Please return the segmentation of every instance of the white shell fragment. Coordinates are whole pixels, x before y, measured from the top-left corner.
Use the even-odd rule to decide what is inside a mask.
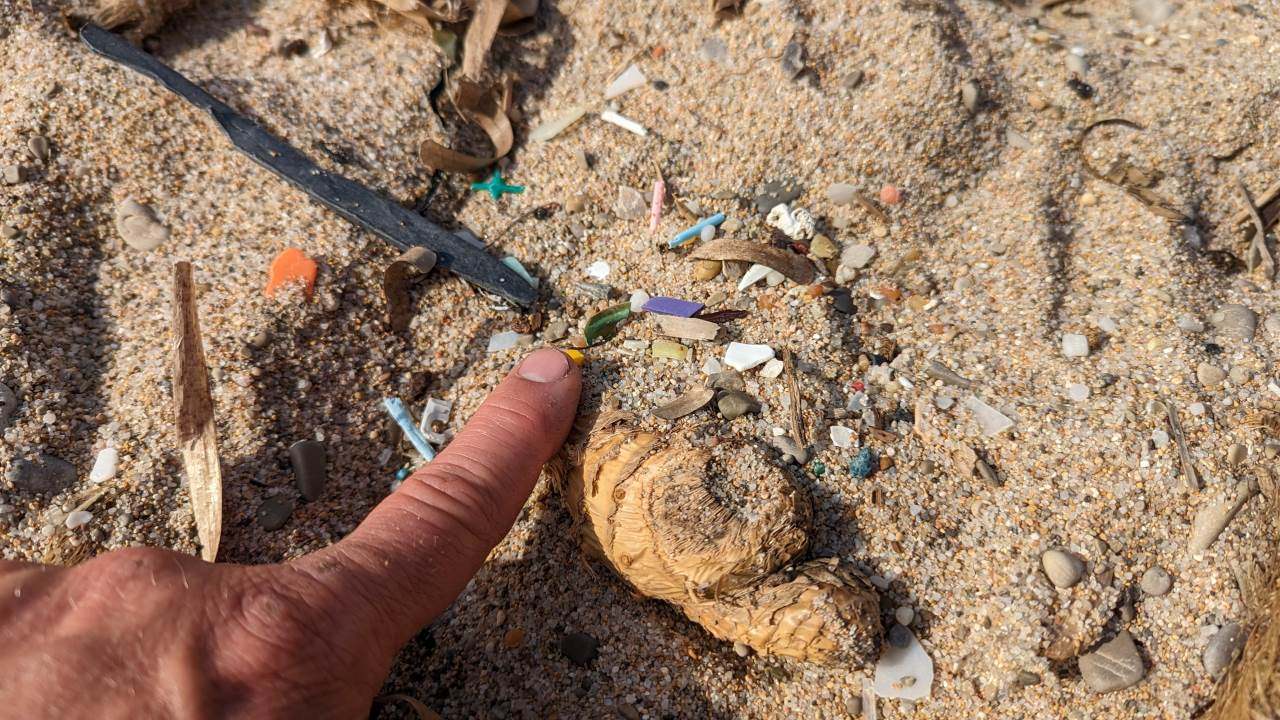
[[[118,451],[114,448],[109,447],[100,451],[97,455],[89,476],[89,481],[95,484],[110,480],[116,476],[118,464]]]
[[[500,352],[521,345],[529,345],[532,341],[532,335],[521,334],[514,331],[504,331],[491,336],[487,348],[488,353]]]
[[[65,519],[64,524],[67,529],[75,529],[87,524],[92,520],[93,516],[91,512],[83,510],[77,510],[68,514]]]
[[[601,260],[593,263],[587,267],[585,271],[587,275],[597,280],[605,280],[610,273],[611,268],[607,262]]]
[[[648,132],[646,128],[638,123],[613,111],[605,111],[600,113],[599,117],[603,120],[642,137],[647,136]]]
[[[843,449],[851,448],[854,434],[852,429],[844,426],[834,425],[829,428],[830,437],[833,446]]]
[[[1069,357],[1086,357],[1089,353],[1089,348],[1088,339],[1083,334],[1065,333],[1062,338],[1062,351],[1064,356]]]
[[[990,437],[1014,427],[1014,421],[987,403],[974,396],[970,396],[964,400],[964,405],[972,412],[984,435]]]
[[[891,628],[890,637],[875,667],[874,686],[876,694],[881,697],[914,700],[930,696],[934,673],[933,662],[914,634],[905,627],[899,625]],[[895,646],[895,641],[899,641],[904,647]]]
[[[533,142],[544,142],[552,139],[583,117],[587,111],[587,106],[580,105],[545,121],[529,132],[529,140]]]
[[[760,264],[754,264],[744,273],[738,284],[737,289],[742,291],[768,276],[773,270],[767,266]]]
[[[761,344],[747,344],[735,342],[731,342],[726,349],[724,357],[724,364],[740,372],[753,368],[774,358],[776,353],[770,346]]]
[[[607,87],[604,94],[604,99],[609,100],[642,86],[647,82],[647,78],[636,64],[632,64]]]
[[[794,240],[805,241],[812,239],[816,230],[815,220],[810,212],[802,208],[790,208],[785,204],[780,204],[773,207],[768,214],[766,221],[769,225],[776,228]]]

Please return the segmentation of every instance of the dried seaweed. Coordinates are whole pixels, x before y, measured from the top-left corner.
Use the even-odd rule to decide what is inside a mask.
[[[792,352],[789,347],[783,347],[784,370],[790,403],[789,417],[793,439],[803,447],[808,445],[809,440],[803,424],[802,407],[802,399],[796,377]]]
[[[1100,172],[1089,162],[1085,148],[1086,142],[1091,132],[1097,128],[1109,125],[1117,125],[1141,131],[1146,130],[1142,125],[1120,118],[1109,118],[1093,122],[1082,131],[1077,141],[1077,150],[1079,159],[1086,172],[1097,179],[1119,187],[1154,213],[1162,217],[1182,223],[1188,223],[1192,220],[1149,187],[1158,180],[1123,161],[1118,162],[1105,173]]]
[[[405,251],[385,269],[383,279],[383,292],[387,307],[388,322],[392,331],[398,333],[407,330],[413,316],[410,297],[408,291],[409,277],[414,274],[426,275],[435,265],[437,260],[436,254],[428,248],[417,246]]]
[[[222,482],[207,367],[200,333],[191,263],[183,261],[175,264],[173,295],[173,387],[177,440],[187,478],[193,515],[202,548],[201,557],[208,562],[215,561],[220,539],[222,520]]]
[[[1275,278],[1275,262],[1266,243],[1266,231],[1267,227],[1247,188],[1241,180],[1237,178],[1236,184],[1245,205],[1253,221],[1255,231],[1250,240],[1250,246],[1245,257],[1246,266],[1250,272],[1261,267],[1263,276],[1270,280]]]
[[[725,310],[710,312],[701,312],[695,315],[696,318],[719,324],[723,324],[730,321],[748,317],[750,313],[747,310]]]
[[[744,261],[766,266],[781,273],[797,283],[807,284],[813,280],[814,270],[811,262],[801,255],[762,244],[724,238],[698,246],[688,257],[692,259]]]
[[[656,417],[670,422],[703,408],[711,401],[715,394],[715,389],[708,387],[701,387],[689,391],[672,401],[656,409],[653,413]]]

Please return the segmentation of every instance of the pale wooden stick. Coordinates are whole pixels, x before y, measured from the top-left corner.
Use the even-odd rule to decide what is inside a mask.
[[[206,562],[215,561],[220,539],[222,519],[222,482],[207,369],[199,328],[192,268],[190,262],[175,263],[173,295],[173,390],[178,444],[187,478],[193,514],[202,548],[201,555]]]

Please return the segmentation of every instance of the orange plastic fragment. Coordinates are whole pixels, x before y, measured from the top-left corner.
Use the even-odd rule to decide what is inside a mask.
[[[297,248],[289,247],[278,254],[271,264],[269,272],[269,278],[264,292],[268,297],[272,297],[277,289],[291,282],[302,281],[305,285],[305,293],[308,299],[311,297],[313,290],[318,268],[317,263]]]

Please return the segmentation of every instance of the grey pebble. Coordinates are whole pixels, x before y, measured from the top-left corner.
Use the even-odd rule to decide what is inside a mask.
[[[723,393],[717,402],[717,407],[720,413],[725,419],[730,421],[749,413],[757,413],[760,409],[760,405],[755,399],[743,392],[735,390]]]
[[[1039,674],[1024,670],[1019,672],[1015,678],[1014,684],[1019,687],[1030,687],[1042,683],[1042,678]]]
[[[1245,643],[1246,635],[1241,625],[1235,622],[1228,622],[1210,640],[1202,653],[1202,661],[1205,669],[1212,678],[1218,678],[1227,668]]]
[[[587,667],[598,656],[599,640],[588,634],[574,632],[563,635],[560,642],[560,652],[575,665],[579,667]]]
[[[1207,388],[1218,388],[1226,378],[1226,374],[1220,367],[1207,362],[1201,362],[1197,368],[1197,378],[1201,386]]]
[[[50,145],[49,140],[45,137],[40,135],[36,135],[29,138],[27,144],[28,150],[34,159],[43,164],[47,163],[50,158]]]
[[[1172,584],[1172,577],[1162,568],[1157,566],[1153,566],[1146,571],[1143,575],[1140,582],[1140,586],[1144,593],[1151,596],[1162,596],[1170,591]]]
[[[971,114],[976,114],[981,98],[981,92],[979,87],[974,81],[970,80],[962,84],[960,92],[962,103],[967,111]]]
[[[794,182],[775,182],[765,182],[755,200],[755,205],[759,213],[766,215],[778,204],[789,204],[801,195],[801,188]]]
[[[857,269],[865,268],[869,264],[876,254],[876,250],[873,246],[858,244],[851,244],[845,248],[841,255],[840,264],[846,266]]]
[[[159,222],[154,213],[150,208],[130,198],[125,200],[116,210],[115,219],[115,226],[123,241],[135,250],[148,251],[156,248],[169,238],[169,230]]]
[[[1063,589],[1072,587],[1080,581],[1083,575],[1084,566],[1082,561],[1072,553],[1063,548],[1051,548],[1043,553],[1041,559],[1042,567],[1046,575],[1055,586]]]
[[[8,240],[17,238],[22,232],[16,227],[8,223],[0,223],[0,239],[4,239]]]
[[[319,499],[323,493],[326,479],[326,451],[323,443],[313,440],[301,440],[293,444],[288,450],[297,486],[305,501],[312,501]]]
[[[1088,63],[1083,57],[1072,52],[1068,52],[1065,58],[1064,63],[1068,71],[1076,75],[1083,76],[1088,73]]]
[[[18,490],[35,493],[56,494],[70,487],[76,481],[76,469],[71,463],[51,455],[41,454],[33,460],[21,458],[13,462],[8,473],[8,478]]]
[[[623,704],[618,707],[619,715],[626,720],[641,720],[642,716],[640,712],[632,704]]]
[[[26,168],[20,165],[12,164],[3,166],[1,174],[4,184],[13,185],[20,184],[27,181],[28,177]]]
[[[781,67],[783,72],[788,78],[793,80],[801,74],[805,68],[805,50],[803,45],[796,41],[792,41],[784,48],[783,55],[781,59]]]
[[[18,400],[15,393],[5,384],[0,383],[0,431],[4,430],[8,425],[18,406]]]
[[[789,458],[794,462],[802,465],[808,461],[808,451],[787,435],[772,436],[772,443],[784,454],[784,459]]]
[[[1257,314],[1248,307],[1238,304],[1228,304],[1221,306],[1209,319],[1222,335],[1228,338],[1248,342],[1252,340],[1256,331],[1257,323]]]
[[[294,509],[294,502],[286,496],[277,495],[266,499],[260,505],[256,514],[256,518],[259,524],[264,530],[273,531],[280,529],[286,523]]]
[[[970,380],[959,375],[938,361],[932,360],[926,368],[926,372],[930,377],[940,380],[945,384],[965,388],[971,388],[975,384]]]
[[[826,190],[826,194],[829,201],[835,205],[850,205],[854,203],[857,190],[856,186],[846,183],[832,183]]]
[[[543,338],[544,342],[553,342],[562,339],[567,334],[568,326],[567,322],[563,320],[556,320],[549,323],[543,331]]]
[[[1081,656],[1078,662],[1080,673],[1087,685],[1097,693],[1105,693],[1119,690],[1133,686],[1145,676],[1145,669],[1135,644],[1128,631],[1121,631],[1114,639],[1102,645],[1094,652]]]
[[[1232,445],[1229,449],[1227,455],[1227,462],[1232,465],[1238,465],[1247,460],[1249,454],[1247,446],[1238,443]],[[0,427],[3,427],[3,423],[0,421]]]
[[[887,634],[887,643],[893,647],[901,649],[909,647],[911,645],[913,637],[910,631],[905,626],[898,624],[894,624],[889,630]]]

